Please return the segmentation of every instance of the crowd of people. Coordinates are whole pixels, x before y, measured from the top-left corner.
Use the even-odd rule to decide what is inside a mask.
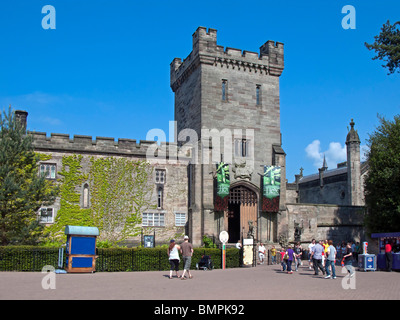
[[[281,264],[281,271],[293,274],[293,269],[297,272],[304,260],[308,260],[309,269],[314,270],[314,275],[319,275],[320,270],[326,279],[336,279],[336,270],[335,266],[337,261],[347,270],[349,277],[353,277],[355,272],[353,265],[353,261],[358,261],[358,256],[362,251],[359,242],[343,242],[339,243],[335,246],[332,240],[324,240],[317,241],[313,238],[307,249],[303,249],[299,241],[293,247],[289,244],[286,248],[276,249],[274,245],[270,249],[271,264]],[[193,276],[190,272],[191,258],[193,254],[193,247],[189,240],[189,236],[184,236],[184,242],[180,245],[176,245],[175,240],[171,240],[167,251],[171,267],[169,277],[171,279],[174,270],[176,274],[176,277],[186,281],[186,272],[190,280]],[[392,247],[391,243],[386,243],[385,248],[387,263],[387,270],[391,271],[392,259],[391,255]],[[267,250],[262,242],[258,247],[258,256],[260,264],[264,264],[267,254]],[[179,253],[181,253],[184,263],[183,274],[179,277],[179,266],[180,260]],[[241,244],[239,240],[235,247],[241,249]],[[303,259],[306,255],[307,259]]]
[[[342,242],[335,246],[334,245],[332,240],[321,240],[317,242],[314,238],[306,250],[302,247],[299,241],[293,247],[289,244],[286,248],[277,249],[273,245],[270,250],[271,263],[276,264],[280,262],[282,271],[292,275],[293,271],[298,271],[299,266],[302,265],[304,255],[307,255],[309,269],[313,269],[315,275],[319,275],[320,270],[326,279],[336,279],[336,268],[335,270],[336,261],[340,261],[342,266],[346,268],[350,277],[354,276],[353,260],[357,260],[361,249],[359,243],[347,242],[349,243]],[[262,259],[260,256],[260,263],[264,263],[265,247],[260,243],[259,250],[259,254],[264,249]]]

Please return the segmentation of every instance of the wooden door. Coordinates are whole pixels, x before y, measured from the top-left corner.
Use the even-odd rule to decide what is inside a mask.
[[[231,189],[229,202],[232,204],[240,205],[240,228],[239,232],[243,235],[244,238],[247,238],[247,234],[249,230],[249,225],[248,221],[251,220],[253,221],[254,230],[256,230],[257,224],[257,197],[256,193],[249,189],[243,186],[239,186]]]

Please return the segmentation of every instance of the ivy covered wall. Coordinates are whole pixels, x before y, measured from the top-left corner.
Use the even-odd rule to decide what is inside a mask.
[[[185,233],[185,228],[181,226],[175,226],[175,212],[187,213],[187,168],[185,164],[169,164],[147,161],[142,159],[123,157],[57,153],[42,154],[42,161],[57,164],[57,182],[60,187],[60,195],[55,204],[55,221],[46,228],[46,234],[49,240],[65,242],[66,238],[64,232],[66,225],[96,226],[101,231],[97,241],[104,241],[115,244],[125,240],[135,238],[140,241],[140,234],[156,234],[156,241],[167,241],[172,238],[181,238]],[[165,217],[165,227],[142,227],[142,216],[143,212],[163,213]],[[157,208],[157,191],[159,187],[154,181],[154,168],[166,169],[167,179],[163,186],[163,208]],[[87,199],[88,207],[84,205],[84,187],[88,188]]]

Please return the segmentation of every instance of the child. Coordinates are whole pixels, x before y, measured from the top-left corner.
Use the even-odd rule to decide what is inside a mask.
[[[286,271],[287,262],[285,258],[284,260],[284,257],[286,252],[285,248],[282,247],[281,252],[280,250],[281,258],[281,271]]]
[[[271,251],[271,262],[272,264],[276,264],[276,255],[277,249],[276,251],[275,246],[272,246]]]

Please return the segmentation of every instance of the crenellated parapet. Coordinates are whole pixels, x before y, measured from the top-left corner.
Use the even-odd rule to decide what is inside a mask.
[[[217,45],[217,30],[210,28],[208,30],[204,27],[199,27],[193,35],[193,45],[192,52],[183,61],[179,58],[175,58],[170,65],[170,83],[171,87],[174,92],[179,88],[182,82],[201,64],[206,64],[226,68],[236,69],[245,72],[251,72],[279,77],[284,69],[284,45],[280,42],[268,41],[260,47],[260,53],[233,48]]]
[[[116,140],[110,137],[95,137],[84,135],[73,135],[72,139],[68,134],[51,133],[49,138],[45,132],[28,131],[28,134],[33,135],[33,144],[36,151],[49,152],[61,152],[95,154],[113,156],[129,156],[141,158],[159,158],[175,160],[188,160],[191,156],[191,152],[190,148],[178,148],[177,143],[166,142],[159,144],[155,141],[141,140],[138,142],[134,139],[128,139],[120,138]]]

